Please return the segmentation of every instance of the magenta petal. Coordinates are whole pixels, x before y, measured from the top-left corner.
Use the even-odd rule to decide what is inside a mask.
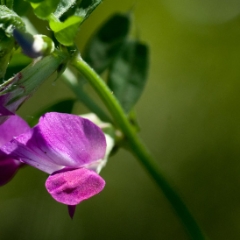
[[[106,141],[102,130],[90,121],[75,115],[59,113],[53,113],[47,113],[41,117],[38,125],[37,125],[31,130],[17,137],[8,144],[4,145],[2,150],[7,153],[13,158],[18,159],[24,162],[50,174],[66,167],[78,168],[90,163],[98,160],[104,157],[106,148]]]
[[[14,113],[13,113],[6,108],[0,105],[0,125],[5,122],[8,118],[8,116],[14,115]]]
[[[82,201],[87,199],[99,193],[103,189],[105,185],[105,181],[96,173],[94,171],[83,168],[79,169],[56,173],[48,177],[48,178],[45,184],[47,190],[53,198],[57,201],[67,205],[77,205]]]
[[[26,122],[23,119],[16,115],[12,115],[14,116],[10,116],[4,123],[0,125],[0,146],[2,146],[13,138],[21,134],[30,130],[30,128]]]
[[[2,186],[9,182],[14,176],[19,168],[21,164],[20,162],[13,159],[9,158],[0,152],[0,186]]]
[[[85,164],[98,160],[104,157],[106,148],[106,142],[105,137],[101,129],[94,124],[88,120],[75,115],[70,114],[56,113],[52,112],[46,114],[41,117],[38,125],[33,128],[33,139],[40,147],[46,151],[46,156],[50,158],[52,162],[62,165],[70,167],[80,167]]]

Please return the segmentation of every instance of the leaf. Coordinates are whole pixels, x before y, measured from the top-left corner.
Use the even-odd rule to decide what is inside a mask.
[[[148,47],[144,44],[137,41],[128,41],[125,45],[118,57],[114,62],[110,70],[109,74],[108,85],[113,92],[113,93],[119,101],[126,113],[128,113],[133,107],[141,95],[145,85],[147,79],[148,61]]]
[[[115,14],[102,25],[99,29],[88,42],[83,55],[84,59],[99,73],[103,72],[113,61],[120,51],[123,45],[126,40],[129,30],[130,26],[130,16],[125,14]]]
[[[50,21],[50,26],[53,31],[54,31],[56,39],[62,44],[66,46],[70,46],[74,44],[74,38],[78,30],[79,26],[82,21],[82,18],[77,16],[71,16],[65,21],[64,22]]]
[[[48,19],[50,15],[54,12],[58,5],[60,0],[53,0],[49,1],[45,0],[45,1],[38,2],[34,1],[35,2],[29,1],[31,2],[31,6],[33,7],[35,15],[39,18],[44,20]]]
[[[3,79],[5,75],[6,70],[8,66],[8,64],[11,58],[14,47],[14,39],[6,36],[3,30],[0,30],[0,80],[4,80]]]
[[[80,16],[84,18],[84,20],[89,17],[89,16],[102,1],[103,0],[84,0],[80,1],[79,7],[77,4],[77,7],[76,7],[74,15]]]
[[[68,46],[74,45],[74,39],[78,31],[80,25],[90,14],[103,0],[50,0],[52,1],[46,0],[26,0],[31,3],[34,10],[35,15],[39,18],[44,20],[48,20],[50,27],[53,31],[57,40],[63,45]]]
[[[66,46],[69,46],[74,45],[74,39],[78,31],[79,27],[83,22],[91,13],[101,2],[103,0],[81,0],[83,1],[75,0],[70,0],[72,1],[65,0],[61,0],[59,3],[57,8],[53,15],[55,16],[50,21],[50,28],[55,32],[55,36],[58,41],[62,44]],[[54,26],[56,23],[61,29],[61,31],[55,29]],[[59,20],[63,20],[65,22],[60,22]]]
[[[25,15],[26,16],[29,9],[30,9],[30,5],[29,2],[27,2],[23,0],[18,0],[14,2],[13,9],[17,14],[21,16]]]
[[[54,11],[54,16],[59,19],[62,15],[68,11],[70,7],[72,7],[76,2],[76,0],[60,0],[60,1],[55,12]]]
[[[0,29],[2,29],[5,33],[7,37],[12,37],[12,33],[14,28],[18,28],[20,30],[25,31],[25,25],[21,18],[13,11],[7,8],[6,6],[0,5]]]
[[[13,7],[13,2],[15,1],[11,0],[1,0],[1,5],[4,5],[10,9],[14,8]]]
[[[66,100],[62,100],[56,103],[44,108],[36,113],[32,119],[28,121],[28,122],[30,126],[35,126],[33,125],[37,124],[38,120],[40,117],[41,116],[47,112],[53,112],[68,113],[72,113],[73,108],[75,101],[74,99],[64,99]]]
[[[14,40],[12,36],[14,27],[15,28],[25,30],[25,25],[20,17],[13,11],[9,9],[5,6],[4,5],[0,5],[0,81],[4,78],[7,67],[12,55],[14,48]]]

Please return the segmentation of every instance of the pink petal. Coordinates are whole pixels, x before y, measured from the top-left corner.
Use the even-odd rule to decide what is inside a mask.
[[[5,122],[8,118],[8,116],[14,115],[14,113],[13,113],[6,108],[0,105],[0,125]]]
[[[13,138],[21,134],[30,130],[30,128],[26,122],[23,119],[16,115],[12,115],[14,116],[10,116],[4,123],[0,125],[0,146],[1,146],[8,142]]]
[[[7,153],[11,156],[50,174],[65,167],[79,168],[86,164],[96,161],[104,157],[106,148],[106,141],[103,133],[100,128],[88,120],[75,115],[59,113],[48,113],[40,118],[39,124],[35,126],[32,130],[25,133],[16,138],[10,143],[4,146],[3,151]]]
[[[62,172],[56,173],[48,177],[48,178],[45,184],[47,190],[54,199],[59,202],[68,205],[77,205],[82,201],[87,199],[99,193],[103,189],[105,185],[105,181],[96,173],[94,171],[83,168]]]
[[[13,159],[9,158],[0,152],[0,186],[2,186],[9,182],[14,176],[19,168],[21,164],[20,162]]]

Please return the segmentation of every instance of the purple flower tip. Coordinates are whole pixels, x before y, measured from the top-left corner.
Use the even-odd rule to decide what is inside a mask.
[[[76,206],[77,205],[68,205],[68,211],[69,215],[71,218],[72,220],[74,215],[75,214]]]
[[[105,185],[105,181],[95,172],[91,170],[84,168],[79,168],[71,171],[59,172],[49,176],[45,184],[47,190],[54,199],[59,202],[68,205],[76,205],[85,200],[97,194],[102,191]]]

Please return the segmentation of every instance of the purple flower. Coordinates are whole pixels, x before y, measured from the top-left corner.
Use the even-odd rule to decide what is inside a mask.
[[[38,125],[13,139],[2,147],[1,149],[12,158],[17,159],[23,162],[50,174],[45,184],[47,190],[54,199],[59,202],[70,206],[70,216],[74,211],[74,206],[78,204],[82,201],[91,197],[102,191],[105,185],[105,181],[97,174],[92,167],[93,163],[98,161],[104,158],[106,147],[106,141],[102,130],[90,121],[75,115],[58,113],[47,113],[40,118]]]
[[[1,125],[0,126],[0,147],[7,143],[8,142],[13,138],[29,130],[30,128],[24,120],[19,117],[15,115],[8,117],[8,119]],[[22,163],[14,159],[7,155],[2,151],[0,149],[0,186],[4,185],[11,180],[16,173],[19,168],[22,164]]]

